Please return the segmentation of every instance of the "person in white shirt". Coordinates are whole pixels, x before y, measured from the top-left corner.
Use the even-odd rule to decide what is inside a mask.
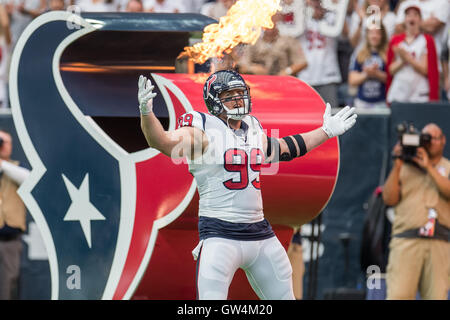
[[[108,12],[115,11],[114,6],[110,3],[106,3],[106,1],[104,0],[82,0],[78,2],[77,6],[84,12]]]
[[[61,11],[65,10],[66,5],[64,0],[51,0],[49,1],[48,2],[48,6],[47,10],[50,11]]]
[[[311,9],[306,12],[306,25],[304,33],[299,38],[308,64],[307,68],[298,73],[297,77],[311,86],[319,93],[323,100],[329,102],[333,105],[338,106],[337,87],[341,81],[341,77],[337,54],[337,39],[324,35],[320,30],[320,24],[323,20],[332,22],[334,15],[321,6],[321,0],[309,0],[308,3]]]
[[[129,0],[126,5],[125,10],[127,12],[144,12],[144,8],[142,2],[139,0]]]
[[[28,24],[37,16],[45,10],[46,6],[45,0],[9,0],[4,2],[7,10],[10,17],[10,25],[11,31],[12,43],[11,47],[13,49],[18,39]]]
[[[183,0],[179,3],[183,5],[183,11],[181,12],[194,13],[200,13],[201,8],[204,4],[207,1],[205,0]]]
[[[163,13],[178,13],[182,12],[182,8],[178,1],[160,0],[143,0],[144,10],[148,12]]]
[[[449,19],[450,11],[450,2],[447,0],[418,0],[418,4],[420,7],[422,17],[422,21],[420,26],[424,33],[432,34],[434,38],[438,56],[439,58],[441,54],[443,46],[445,46],[446,32],[445,25]],[[400,3],[397,13],[396,20],[396,33],[399,33],[405,30],[404,24],[405,20],[404,6],[407,1]],[[439,64],[440,69],[441,71],[441,66]]]
[[[404,14],[406,27],[405,32],[406,38],[397,45],[393,46],[393,50],[395,54],[394,61],[388,65],[388,70],[392,77],[392,83],[389,88],[387,94],[387,102],[391,103],[395,101],[400,102],[412,102],[417,103],[429,101],[430,86],[428,80],[428,59],[427,42],[420,30],[421,22],[421,11],[416,1],[408,1]]]
[[[9,107],[8,104],[7,84],[8,82],[8,66],[9,62],[11,41],[10,20],[5,7],[3,4],[0,4],[0,50],[1,54],[0,61],[0,108],[5,108]]]

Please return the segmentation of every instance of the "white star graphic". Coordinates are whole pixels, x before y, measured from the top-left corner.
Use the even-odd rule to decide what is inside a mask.
[[[78,190],[64,174],[62,176],[72,202],[64,218],[64,221],[79,221],[84,234],[88,244],[89,248],[91,248],[91,220],[105,220],[105,218],[95,207],[89,200],[89,177],[87,172]]]

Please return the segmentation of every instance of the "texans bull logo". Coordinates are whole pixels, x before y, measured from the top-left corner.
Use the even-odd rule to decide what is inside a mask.
[[[68,28],[67,21],[74,19],[69,12],[50,12],[35,19],[24,32],[18,42],[12,60],[10,76],[10,92],[13,118],[20,141],[32,168],[30,176],[20,187],[19,193],[40,230],[48,253],[51,275],[51,299],[130,299],[145,271],[153,250],[158,231],[179,217],[191,200],[196,190],[195,182],[184,165],[176,165],[167,157],[152,148],[129,154],[112,139],[88,116],[83,113],[69,94],[62,80],[59,65],[61,54],[67,46],[84,35],[97,30],[99,26],[80,18],[78,28]],[[169,129],[174,129],[179,116],[192,108],[189,102],[181,91],[161,75],[152,74],[152,80],[158,93],[164,98],[170,118]],[[80,272],[80,286],[74,289],[68,286],[68,270],[75,265]]]

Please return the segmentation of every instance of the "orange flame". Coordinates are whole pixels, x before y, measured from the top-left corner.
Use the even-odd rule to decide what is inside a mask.
[[[179,57],[183,57],[187,56],[196,63],[203,63],[211,57],[218,57],[222,58],[224,52],[228,54],[240,43],[253,44],[257,41],[261,33],[261,28],[273,28],[272,16],[282,8],[279,6],[280,0],[239,0],[231,7],[225,16],[220,18],[218,23],[210,24],[204,28],[202,42],[198,43],[191,47],[185,47]]]

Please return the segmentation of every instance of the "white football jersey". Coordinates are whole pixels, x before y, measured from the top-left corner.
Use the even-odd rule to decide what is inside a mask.
[[[420,103],[429,101],[429,83],[427,78],[415,71],[411,65],[407,64],[402,67],[393,77],[391,85],[387,94],[387,100],[390,104],[395,101],[400,102],[415,102]],[[414,41],[408,44],[406,41],[402,41],[399,45],[409,52],[416,60],[420,60],[423,55],[427,53],[427,45],[426,40],[423,34],[420,34]],[[395,59],[398,59],[397,55]]]
[[[307,62],[308,60],[308,66],[297,75],[297,77],[312,86],[324,85],[334,83],[341,83],[341,76],[339,68],[337,53],[337,39],[322,34],[320,30],[320,25],[321,21],[316,20],[309,16],[306,17],[306,29],[302,36],[299,37]],[[332,15],[327,15],[326,17],[332,18]]]
[[[225,121],[209,114],[192,111],[181,116],[178,121],[178,126],[192,126],[201,130],[206,134],[208,141],[208,146],[203,155],[193,160],[188,160],[189,170],[194,177],[196,181],[200,198],[199,203],[199,216],[215,218],[234,223],[254,223],[264,220],[262,199],[260,187],[260,173],[261,165],[264,161],[264,153],[262,141],[263,130],[258,120],[250,115],[244,116],[240,130],[232,130]]]
[[[421,0],[417,3],[420,5],[421,13],[422,20],[425,20],[432,16],[434,17],[444,24],[449,22],[450,16],[450,5],[449,0]],[[433,35],[435,41],[436,49],[439,58],[440,57],[445,43],[446,33],[446,29],[445,25],[435,33]],[[404,7],[409,3],[405,2],[401,2],[397,11],[396,24],[404,23],[405,16]],[[439,70],[441,71],[441,65],[442,64],[438,63]]]

